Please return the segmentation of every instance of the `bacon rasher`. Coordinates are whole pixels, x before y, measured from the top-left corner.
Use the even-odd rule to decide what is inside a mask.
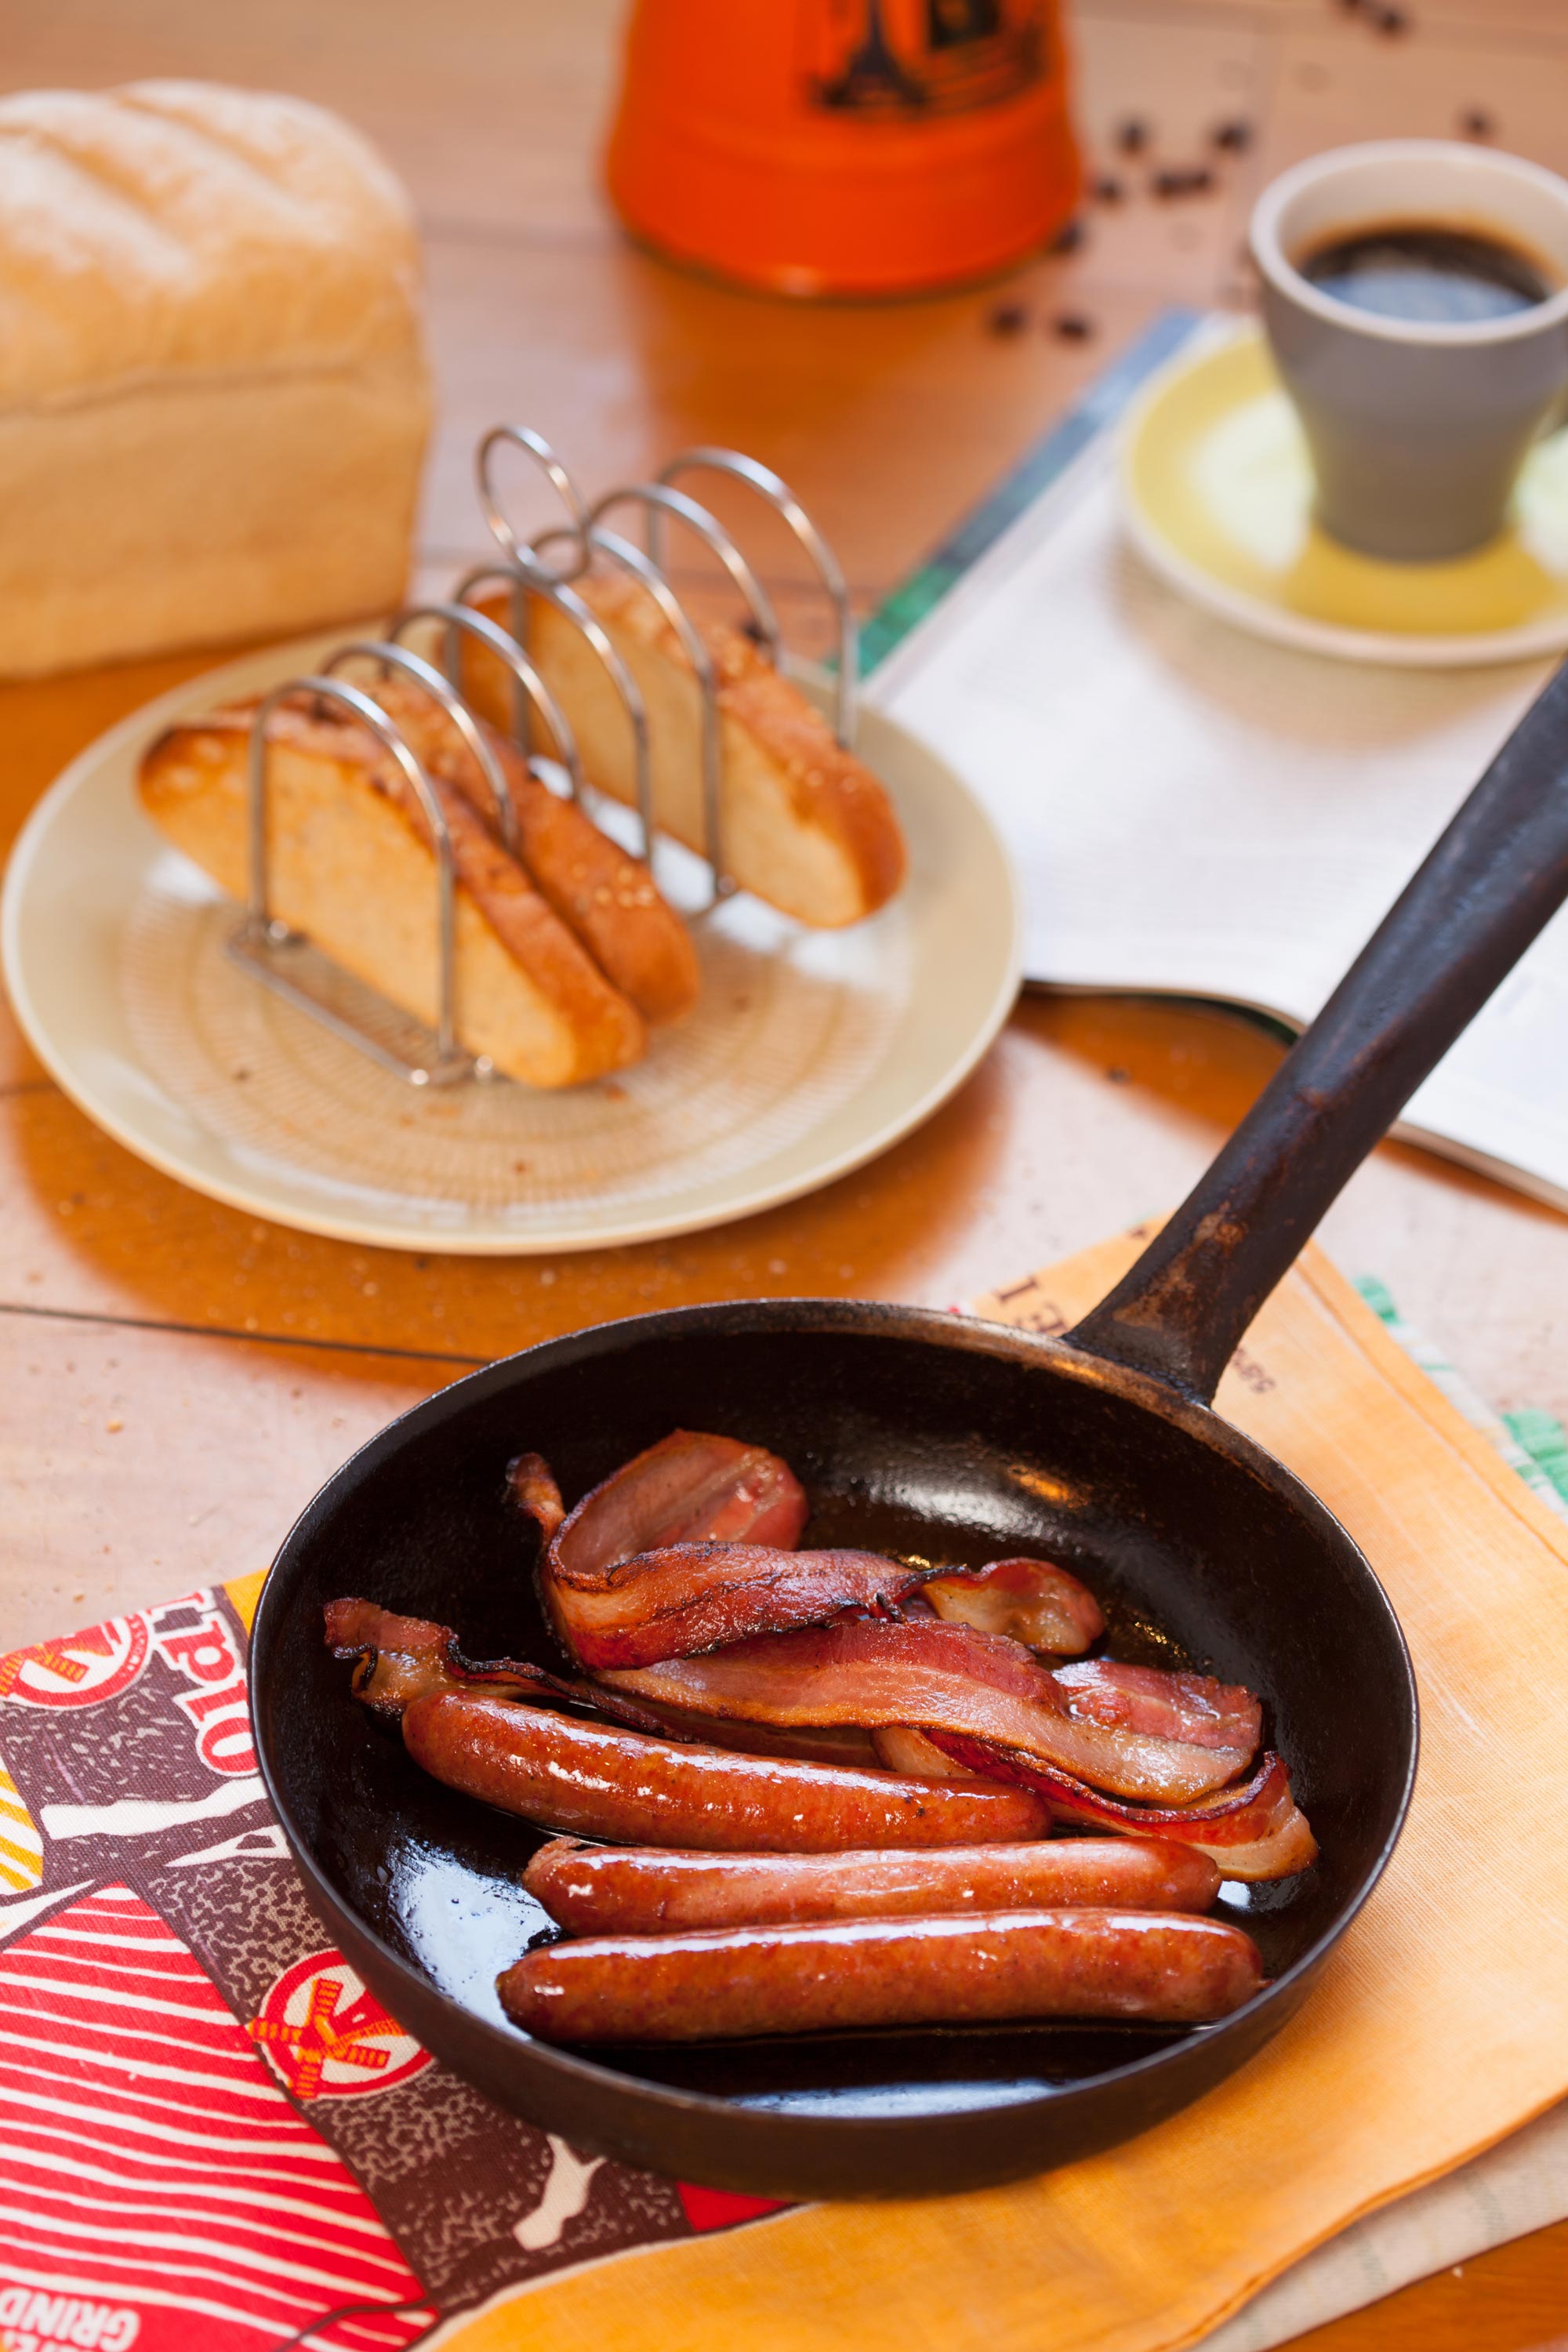
[[[1036,1759],[992,1742],[934,1732],[926,1737],[965,1776],[981,1776],[1029,1789],[1045,1797],[1058,1819],[1142,1837],[1189,1843],[1210,1855],[1226,1878],[1260,1882],[1285,1877],[1310,1866],[1319,1849],[1308,1821],[1295,1802],[1286,1768],[1279,1756],[1267,1751],[1245,1785],[1223,1789],[1188,1805],[1166,1806],[1118,1802],[1071,1776],[1051,1769]]]
[[[599,1683],[637,1702],[683,1709],[686,1718],[707,1717],[782,1726],[904,1727],[990,1743],[1121,1797],[1181,1806],[1222,1787],[1247,1765],[1252,1748],[1202,1746],[1080,1717],[1059,1683],[1023,1645],[1003,1636],[923,1618],[889,1623],[860,1618],[736,1643],[710,1654],[597,1676]]]
[[[1056,1564],[1029,1558],[1009,1557],[975,1570],[948,1571],[924,1584],[921,1597],[942,1620],[1014,1638],[1033,1648],[1062,1656],[1077,1656],[1105,1633],[1106,1620],[1094,1597],[1079,1580]]]
[[[1061,1665],[1052,1673],[1057,1686],[1067,1694],[1068,1712],[1079,1718],[1221,1751],[1239,1751],[1246,1759],[1257,1752],[1261,1738],[1261,1705],[1249,1690],[1191,1672],[1163,1670],[1101,1659]]]
[[[679,1431],[623,1465],[562,1518],[557,1489],[538,1455],[521,1456],[510,1473],[517,1498],[547,1538],[539,1575],[542,1600],[562,1642],[585,1667],[635,1667],[824,1620],[847,1606],[885,1611],[931,1572],[903,1568],[878,1554],[851,1550],[796,1551],[809,1506],[788,1465],[763,1448],[710,1433]]]
[[[521,1455],[510,1473],[517,1500],[545,1538],[539,1579],[545,1607],[563,1643],[584,1666],[633,1668],[828,1620],[847,1607],[883,1614],[921,1589],[935,1613],[945,1620],[1009,1635],[1058,1655],[1079,1654],[1105,1629],[1094,1597],[1068,1572],[1045,1561],[1013,1557],[973,1570],[913,1567],[858,1549],[797,1551],[808,1500],[787,1464],[763,1448],[712,1433],[678,1431],[613,1472],[567,1515],[548,1466],[538,1454]]]
[[[616,1564],[590,1591],[555,1580],[547,1600],[558,1632],[581,1664],[591,1670],[649,1666],[721,1650],[750,1639],[821,1624],[848,1607],[885,1616],[918,1584],[924,1570],[906,1570],[879,1554],[845,1549],[789,1551],[743,1543],[689,1543],[649,1551]]]
[[[511,1482],[521,1506],[537,1519],[551,1546],[556,1575],[595,1590],[594,1580],[621,1560],[668,1546],[695,1542],[748,1542],[793,1550],[808,1514],[806,1496],[786,1463],[765,1449],[721,1435],[678,1430],[623,1465],[592,1490],[569,1513],[562,1514],[558,1489],[540,1456],[527,1454],[511,1465]]]
[[[395,1613],[359,1598],[342,1598],[327,1604],[324,1612],[326,1644],[339,1659],[355,1661],[351,1687],[355,1696],[378,1715],[395,1719],[417,1698],[449,1690],[552,1706],[590,1707],[645,1732],[671,1736],[669,1727],[628,1701],[590,1684],[564,1680],[527,1661],[510,1658],[475,1661],[463,1654],[452,1628]]]

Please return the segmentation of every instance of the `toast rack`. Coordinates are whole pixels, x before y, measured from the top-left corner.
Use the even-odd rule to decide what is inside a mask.
[[[247,761],[247,893],[245,917],[227,942],[227,953],[247,973],[417,1089],[495,1079],[493,1065],[461,1046],[457,965],[457,883],[453,845],[439,793],[405,737],[369,692],[341,674],[352,664],[372,665],[382,681],[395,674],[415,684],[444,712],[483,773],[501,844],[516,854],[520,826],[504,767],[461,689],[464,646],[478,643],[504,665],[511,678],[510,737],[534,778],[582,803],[592,789],[572,727],[530,653],[531,604],[545,603],[578,630],[605,671],[632,741],[637,853],[652,870],[658,845],[648,713],[637,680],[576,583],[598,562],[625,572],[651,597],[681,648],[699,687],[705,897],[687,919],[701,920],[736,891],[723,855],[724,752],[716,669],[702,634],[669,581],[666,553],[668,525],[682,524],[717,558],[743,606],[742,626],[768,664],[781,667],[786,656],[774,606],[731,533],[677,481],[702,470],[741,482],[775,509],[807,555],[832,611],[837,643],[834,718],[838,743],[854,745],[859,648],[847,583],[834,551],[788,486],[773,470],[738,451],[701,445],[678,453],[654,479],[612,487],[590,505],[549,442],[532,429],[504,423],[485,433],[475,456],[479,502],[498,554],[467,572],[446,600],[407,605],[390,619],[383,636],[347,641],[314,673],[283,680],[262,698],[254,716]],[[268,870],[268,723],[282,706],[343,711],[373,735],[393,761],[427,827],[436,853],[438,1014],[433,1030],[350,974],[275,914]],[[566,517],[525,540],[512,525],[495,486],[496,458],[508,446],[521,451],[546,475]],[[475,607],[482,593],[500,583],[508,593],[509,629]],[[629,508],[643,515],[642,546],[608,527],[605,518]],[[405,639],[418,632],[427,651],[412,651]],[[552,752],[538,750],[541,721]]]

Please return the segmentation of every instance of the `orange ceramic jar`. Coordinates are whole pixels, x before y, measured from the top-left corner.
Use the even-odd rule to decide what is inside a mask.
[[[794,295],[890,295],[932,289],[996,271],[1033,251],[1067,220],[1078,199],[1080,172],[1067,109],[1065,64],[1057,0],[637,0],[627,37],[624,81],[607,161],[611,195],[631,232],[670,257],[749,285]]]

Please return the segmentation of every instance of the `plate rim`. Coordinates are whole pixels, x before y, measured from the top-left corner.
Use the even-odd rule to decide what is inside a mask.
[[[1152,417],[1176,383],[1216,362],[1240,345],[1266,343],[1261,328],[1239,320],[1232,332],[1206,341],[1196,352],[1185,346],[1156,371],[1141,391],[1121,428],[1117,470],[1121,528],[1141,557],[1179,593],[1247,633],[1291,648],[1362,664],[1415,668],[1493,666],[1562,651],[1568,644],[1568,610],[1552,621],[1526,622],[1500,631],[1437,634],[1381,630],[1319,620],[1267,602],[1222,582],[1166,535],[1147,512],[1133,485],[1134,459]]]
[[[179,1153],[151,1139],[85,1083],[52,1034],[29,987],[21,928],[29,878],[46,854],[51,829],[77,796],[101,782],[104,764],[160,725],[174,723],[195,704],[210,703],[261,661],[306,667],[346,635],[330,628],[243,653],[136,707],[78,751],[35,802],[16,838],[0,887],[0,970],[14,1013],[28,1045],[67,1098],[116,1143],[163,1175],[229,1208],[286,1227],[352,1244],[462,1257],[534,1257],[631,1245],[722,1226],[822,1190],[888,1150],[928,1119],[967,1080],[994,1042],[1018,997],[1024,976],[1026,920],[1021,877],[991,815],[952,765],[899,722],[876,712],[878,722],[913,744],[937,768],[972,827],[984,838],[1005,887],[1005,937],[994,986],[966,1045],[916,1097],[875,1129],[804,1171],[707,1206],[631,1217],[589,1231],[567,1223],[524,1233],[416,1226],[303,1208],[205,1170],[197,1174]],[[1001,922],[988,927],[994,940],[1004,936]]]

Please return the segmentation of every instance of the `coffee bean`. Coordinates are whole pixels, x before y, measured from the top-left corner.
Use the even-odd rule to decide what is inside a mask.
[[[1206,166],[1168,167],[1155,173],[1151,183],[1152,192],[1159,200],[1167,201],[1210,191],[1215,184],[1214,174]]]
[[[1095,331],[1093,322],[1082,314],[1065,313],[1057,315],[1049,323],[1051,331],[1058,339],[1072,341],[1082,341],[1091,339]]]
[[[1115,205],[1124,201],[1126,192],[1122,181],[1111,175],[1101,175],[1092,184],[1091,194],[1094,199],[1102,204]]]
[[[1464,136],[1483,142],[1495,136],[1496,125],[1492,117],[1478,107],[1463,110],[1459,119],[1459,127]]]
[[[1252,123],[1241,119],[1234,119],[1217,125],[1212,135],[1215,147],[1222,152],[1239,153],[1247,152],[1252,144],[1254,134]]]
[[[985,322],[988,331],[998,337],[1010,338],[1022,333],[1028,324],[1028,312],[1022,303],[1012,302],[997,305],[990,312]]]
[[[1404,35],[1409,30],[1411,21],[1406,13],[1396,7],[1388,7],[1379,10],[1374,18],[1374,27],[1381,35],[1393,37]]]
[[[1118,126],[1113,135],[1113,143],[1117,151],[1125,155],[1136,155],[1144,152],[1150,143],[1150,127],[1142,118],[1131,117],[1123,120]]]
[[[1047,250],[1054,255],[1067,255],[1078,249],[1085,242],[1086,229],[1081,220],[1075,218],[1068,221],[1051,240]]]

